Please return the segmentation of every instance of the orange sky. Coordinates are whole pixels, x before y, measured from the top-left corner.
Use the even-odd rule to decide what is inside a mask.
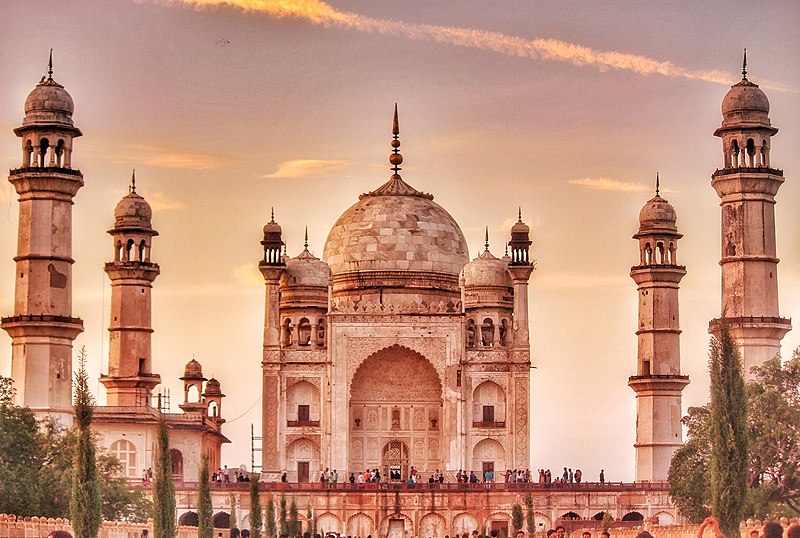
[[[178,404],[182,366],[194,356],[222,383],[227,434],[235,441],[223,450],[224,464],[249,463],[249,424],[260,422],[260,361],[263,314],[263,282],[257,270],[261,229],[273,205],[292,256],[301,251],[303,228],[308,225],[311,250],[318,256],[334,220],[363,193],[387,180],[392,104],[399,102],[405,181],[435,196],[462,227],[474,257],[482,247],[484,226],[488,225],[492,251],[500,256],[519,204],[532,229],[537,267],[530,284],[533,344],[532,467],[580,467],[590,479],[604,467],[608,480],[633,479],[634,393],[626,384],[636,363],[636,287],[627,272],[639,260],[634,240],[639,209],[652,195],[656,170],[661,173],[663,194],[676,208],[681,239],[677,256],[689,271],[681,286],[682,363],[693,382],[684,392],[684,408],[707,401],[707,323],[719,310],[719,201],[710,185],[710,175],[722,162],[721,142],[711,135],[721,121],[719,105],[730,83],[739,79],[742,47],[748,47],[750,80],[762,85],[770,99],[772,124],[781,130],[773,140],[772,161],[788,178],[777,196],[778,246],[782,315],[790,317],[800,312],[800,252],[797,248],[800,148],[800,9],[795,2],[616,2],[438,1],[229,1],[85,1],[4,3],[0,11],[0,161],[9,169],[20,163],[19,142],[11,130],[22,122],[24,98],[45,71],[48,49],[54,48],[55,77],[76,101],[74,119],[85,135],[76,141],[73,162],[86,176],[74,208],[74,314],[84,319],[86,330],[75,343],[87,347],[93,379],[106,369],[109,284],[101,266],[112,257],[113,207],[126,190],[131,168],[137,168],[138,189],[155,208],[153,257],[162,267],[153,292],[154,364]],[[0,189],[4,217],[0,221],[0,313],[12,312],[18,202],[9,183]],[[10,338],[0,333],[0,375],[10,373]],[[786,352],[800,344],[800,329],[784,339]]]

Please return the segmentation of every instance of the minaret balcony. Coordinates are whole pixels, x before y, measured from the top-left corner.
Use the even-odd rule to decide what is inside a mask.
[[[27,167],[11,170],[9,174],[9,180],[14,186],[23,201],[25,196],[38,197],[42,195],[30,194],[45,192],[51,195],[58,194],[65,201],[71,201],[78,191],[84,184],[82,173],[78,170],[56,167]]]
[[[9,175],[16,175],[24,173],[38,172],[42,172],[50,174],[55,173],[83,177],[80,170],[62,167],[54,166],[38,167],[40,166],[27,166],[9,170]]]
[[[652,374],[650,375],[644,375],[630,376],[628,384],[632,389],[638,393],[655,392],[663,393],[664,392],[672,392],[680,395],[685,386],[690,383],[689,375],[671,374]]]
[[[734,167],[718,169],[712,174],[712,178],[728,175],[744,173],[749,173],[768,174],[783,177],[783,170],[775,168],[762,166],[748,167],[738,167]]]
[[[73,340],[84,330],[83,322],[80,318],[76,318],[68,316],[50,315],[43,315],[20,315],[0,318],[0,321],[3,329],[7,331],[12,338],[19,336],[52,336],[61,337]]]

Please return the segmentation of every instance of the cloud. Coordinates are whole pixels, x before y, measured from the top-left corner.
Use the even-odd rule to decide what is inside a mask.
[[[651,186],[647,186],[636,183],[631,183],[609,178],[582,178],[567,180],[567,184],[576,185],[589,189],[622,192],[636,192],[649,191],[653,190]]]
[[[354,13],[339,11],[321,0],[161,0],[165,5],[179,4],[198,8],[213,6],[228,6],[247,12],[260,12],[276,18],[292,18],[305,20],[313,24],[348,28],[363,32],[395,36],[493,52],[504,55],[531,59],[567,62],[575,66],[590,66],[602,71],[609,70],[623,70],[645,75],[654,74],[674,78],[682,78],[728,85],[736,81],[736,77],[729,73],[717,70],[691,70],[669,62],[620,51],[601,51],[578,44],[555,39],[527,39],[497,32],[466,28],[407,23],[400,21],[367,17]],[[762,81],[763,86],[784,91],[798,92],[794,88]]]
[[[197,170],[219,168],[223,166],[241,161],[240,159],[225,155],[203,152],[185,150],[178,148],[165,146],[134,144],[122,144],[123,153],[114,155],[116,161],[139,163],[156,167],[192,169]]]
[[[353,166],[353,162],[338,160],[298,159],[296,160],[286,161],[279,164],[276,171],[270,174],[263,175],[266,178],[303,178],[324,176]]]
[[[161,192],[146,192],[148,193],[143,193],[143,195],[153,210],[155,212],[184,209],[187,205],[183,202],[178,200],[173,200]]]
[[[248,285],[263,285],[264,279],[257,267],[256,264],[251,263],[243,265],[234,268],[232,272],[234,279],[238,282]]]

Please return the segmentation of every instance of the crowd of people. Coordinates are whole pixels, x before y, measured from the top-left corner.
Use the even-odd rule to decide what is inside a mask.
[[[250,482],[250,477],[249,473],[243,471],[227,469],[229,468],[225,466],[212,473],[211,482],[219,483],[242,482]]]

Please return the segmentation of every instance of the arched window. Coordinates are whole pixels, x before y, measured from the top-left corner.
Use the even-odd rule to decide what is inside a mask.
[[[212,523],[214,528],[219,528],[226,529],[230,527],[230,514],[226,512],[218,512],[213,516]]]
[[[282,324],[281,339],[282,346],[286,347],[292,345],[292,326],[290,318],[286,318]]]
[[[676,253],[676,247],[674,242],[670,242],[668,254],[669,254],[669,262],[672,266],[677,264]]]
[[[213,400],[209,402],[208,407],[208,416],[213,417],[215,418],[219,416],[219,410],[218,405],[216,401]]]
[[[326,322],[324,318],[319,318],[317,325],[317,346],[321,347],[325,347],[326,329]]]
[[[626,514],[622,517],[622,521],[642,521],[644,520],[644,516],[640,513],[635,511]]]
[[[133,239],[128,239],[126,246],[124,261],[133,261],[133,259],[131,255],[133,250],[134,244],[134,243]]]
[[[120,261],[122,256],[122,253],[123,249],[122,242],[118,240],[116,243],[115,248],[115,253],[114,257],[115,261]]]
[[[466,334],[467,347],[474,347],[476,338],[475,331],[475,322],[472,318],[467,321]]]
[[[141,240],[141,241],[138,248],[138,261],[142,262],[146,261],[145,255],[146,253],[146,244],[145,240]]]
[[[500,321],[499,334],[500,346],[504,346],[508,345],[508,323],[505,318]]]
[[[200,401],[200,391],[198,386],[194,384],[191,384],[186,387],[185,392],[186,392],[185,397],[187,403],[195,403]]]
[[[664,246],[662,242],[658,242],[656,246],[656,258],[655,263],[659,264],[663,264],[665,263],[665,259]]]
[[[645,243],[644,252],[644,265],[650,265],[652,262],[652,249],[650,243]]]
[[[118,459],[122,467],[124,475],[129,478],[133,478],[138,475],[137,468],[137,453],[135,445],[129,441],[123,439],[113,442],[109,449],[110,454]]]
[[[42,167],[46,166],[46,157],[49,146],[49,142],[47,138],[41,138],[40,142],[37,166],[41,166]]]
[[[746,150],[748,162],[747,163],[749,167],[754,167],[755,163],[756,149],[754,140],[751,138],[749,138],[746,143]]]
[[[199,517],[197,513],[193,511],[189,511],[181,515],[179,519],[178,524],[182,526],[189,526],[198,527],[199,523]]]
[[[28,167],[32,166],[33,147],[32,143],[30,139],[28,139],[25,144],[24,148],[23,159],[23,167]]]
[[[493,321],[489,318],[485,318],[481,327],[481,342],[482,346],[487,347],[493,346],[494,342],[494,325]]]
[[[177,449],[173,448],[170,451],[172,467],[172,471],[173,479],[180,481],[184,480],[183,479],[183,459],[181,451]]]
[[[63,139],[59,139],[56,146],[54,151],[55,153],[55,162],[56,166],[60,167],[62,166],[64,151],[65,147]]]
[[[309,320],[306,318],[301,318],[298,325],[298,344],[302,346],[306,346],[310,345],[311,337],[311,326]]]

